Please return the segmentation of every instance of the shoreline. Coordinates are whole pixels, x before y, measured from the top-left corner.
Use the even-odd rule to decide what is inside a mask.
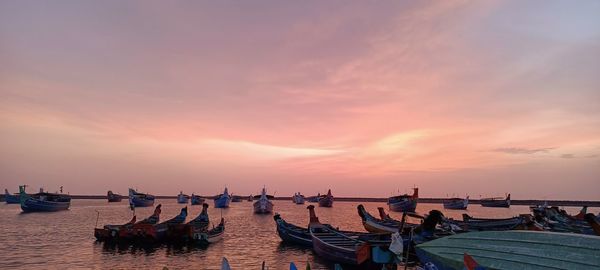
[[[528,206],[537,205],[541,205],[547,202],[548,205],[553,206],[581,207],[585,206],[592,207],[600,207],[600,201],[578,200],[523,200],[511,199],[511,205],[524,205]],[[352,197],[335,197],[335,201],[352,202],[387,202],[387,198]],[[71,199],[107,199],[107,195],[71,195]],[[440,204],[447,198],[419,198],[419,203]],[[178,196],[154,196],[158,199],[176,199]],[[479,204],[481,200],[477,199],[469,199],[469,204]],[[274,200],[287,200],[291,201],[291,197],[275,197]],[[214,196],[200,196],[203,198],[210,199],[214,198]],[[0,195],[0,201],[4,202],[4,195]],[[245,200],[249,196],[240,196]],[[121,198],[127,199],[126,195]]]

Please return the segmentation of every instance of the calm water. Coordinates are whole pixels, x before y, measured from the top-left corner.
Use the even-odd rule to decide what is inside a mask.
[[[294,261],[302,268],[308,260],[315,269],[332,269],[331,264],[314,256],[311,250],[282,244],[276,232],[272,215],[256,215],[252,213],[251,202],[232,203],[231,208],[222,210],[209,208],[211,220],[217,222],[222,214],[226,221],[226,231],[224,240],[205,249],[172,248],[164,246],[148,249],[129,247],[123,248],[107,246],[96,242],[93,234],[98,210],[99,214],[98,227],[107,224],[120,224],[129,221],[132,214],[125,199],[122,203],[108,203],[104,200],[73,200],[71,210],[53,213],[34,213],[22,214],[19,205],[0,204],[0,269],[161,269],[166,266],[170,269],[219,269],[221,258],[226,256],[234,269],[259,269],[263,259],[270,269],[288,269],[289,262]],[[322,223],[329,223],[346,230],[364,230],[356,210],[357,202],[335,202],[333,208],[315,208]],[[296,205],[288,201],[275,201],[275,211],[280,213],[282,217],[290,222],[301,225],[308,224],[308,213],[305,205]],[[506,217],[529,212],[528,206],[514,206],[508,209],[482,208],[476,205],[470,205],[467,213],[473,216],[484,217]],[[163,205],[161,217],[164,221],[178,214],[182,206],[172,200],[156,200]],[[443,210],[439,204],[419,204],[417,212],[424,213],[432,209],[442,209],[446,216],[460,218],[465,211],[453,210]],[[154,208],[137,208],[138,221],[151,214]],[[385,203],[363,203],[367,209],[375,215],[377,206],[385,206]],[[189,217],[194,217],[201,211],[201,206],[189,206]],[[567,208],[568,213],[576,213],[579,208]],[[392,212],[393,217],[400,218],[400,214]],[[589,209],[596,214],[599,209]]]

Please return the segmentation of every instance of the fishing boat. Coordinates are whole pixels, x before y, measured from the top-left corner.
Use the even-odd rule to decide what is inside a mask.
[[[146,226],[149,226],[157,224],[159,222],[161,210],[161,204],[158,204],[155,209],[152,215],[145,219],[141,221],[136,222],[129,226],[125,226],[121,227],[118,231],[118,239],[122,241],[129,241],[133,240],[137,238],[141,238],[145,235],[142,234]]]
[[[33,194],[25,194],[25,186],[19,186],[20,196],[20,200],[21,208],[23,212],[50,212],[57,211],[66,210],[70,207],[71,197],[66,194],[62,194],[62,186],[60,189],[61,193],[49,193],[45,192],[41,188],[39,193]]]
[[[222,240],[225,230],[225,223],[223,218],[221,218],[220,223],[215,227],[209,230],[200,231],[196,231],[191,234],[192,243],[198,245],[207,245],[218,242],[218,241]]]
[[[488,232],[472,232],[454,235],[427,242],[416,246],[416,252],[422,264],[430,263],[435,265],[440,270],[457,270],[464,269],[463,257],[465,253],[473,257],[483,269],[518,269],[541,270],[553,269],[578,270],[600,269],[600,237],[584,235],[549,232],[515,231],[490,231]]]
[[[132,226],[136,221],[136,216],[133,216],[131,220],[128,222],[124,224],[114,225],[105,225],[101,228],[95,228],[94,231],[94,236],[96,237],[97,241],[106,241],[106,242],[119,240],[118,239],[119,235],[119,231],[123,228]]]
[[[545,204],[541,206],[531,207],[535,220],[543,225],[547,230],[557,232],[568,232],[586,234],[594,234],[592,227],[584,220],[578,218],[584,212],[588,210],[584,207],[577,216],[570,216],[566,211],[555,206],[549,206]]]
[[[108,202],[121,202],[122,198],[122,196],[118,194],[116,194],[109,190],[107,193],[107,198]]]
[[[414,188],[414,191],[412,195],[405,194],[397,196],[389,197],[387,203],[390,211],[399,212],[415,212],[417,206],[418,198],[418,188]]]
[[[298,204],[303,204],[305,203],[305,199],[304,196],[300,194],[300,192],[296,193],[292,196],[292,199],[293,203]]]
[[[188,195],[184,194],[183,193],[181,190],[177,197],[177,203],[182,204],[187,204],[189,200],[190,197]]]
[[[486,207],[496,207],[509,208],[510,206],[510,194],[509,194],[504,198],[498,198],[500,197],[492,198],[485,198],[480,200],[480,202],[481,206]]]
[[[313,203],[318,203],[320,198],[321,198],[321,196],[319,192],[316,196],[312,196],[307,198],[307,201]]]
[[[184,224],[170,224],[168,227],[167,237],[169,241],[175,242],[179,242],[184,243],[189,242],[192,238],[193,233],[202,232],[206,231],[210,221],[207,210],[209,205],[203,202],[202,210],[198,216],[188,222]]]
[[[319,199],[318,203],[320,207],[332,207],[333,203],[333,197],[331,193],[331,190],[329,189],[326,195],[325,195],[320,198]]]
[[[464,198],[452,198],[446,199],[443,201],[443,205],[445,209],[465,210],[468,206],[469,201],[469,197]]]
[[[231,197],[228,192],[228,190],[229,189],[225,188],[223,193],[216,196],[215,195],[214,202],[215,208],[228,208],[231,201]]]
[[[248,202],[252,202],[253,201],[253,197],[254,196],[250,195],[249,196],[247,199]]]
[[[193,194],[191,196],[191,205],[200,205],[204,204],[205,200],[205,199],[197,195]]]
[[[395,220],[388,217],[383,219],[377,218],[368,213],[362,204],[357,206],[358,213],[362,220],[363,225],[365,229],[369,232],[376,233],[393,233],[398,232],[400,227],[404,226],[408,227],[409,226],[414,226],[414,224],[408,224],[402,225],[402,221]],[[383,210],[383,208],[380,209]]]
[[[166,221],[156,224],[139,224],[136,229],[137,229],[137,237],[144,242],[154,243],[159,242],[165,239],[167,235],[169,227],[174,225],[183,224],[187,217],[187,206],[180,210],[180,213],[176,216]]]
[[[526,218],[522,215],[509,218],[476,218],[472,217],[467,214],[463,214],[463,220],[459,221],[451,219],[446,220],[446,222],[454,224],[466,231],[494,231],[511,230],[516,228],[521,224],[525,223]]]
[[[294,244],[308,247],[312,247],[312,238],[309,231],[306,227],[301,227],[287,222],[279,216],[281,215],[276,213],[273,217],[276,223],[277,232],[282,241],[289,244]]]
[[[5,189],[5,196],[4,196],[6,204],[19,204],[20,202],[20,197],[19,193],[11,194],[9,193],[7,189]]]
[[[253,203],[254,213],[261,214],[263,214],[272,213],[274,204],[269,200],[269,196],[266,194],[266,189],[263,187],[261,194],[257,201]],[[273,197],[274,196],[270,196],[272,199]]]
[[[389,246],[391,242],[390,234],[371,234],[367,233],[357,234],[349,234],[336,230],[331,227],[320,223],[314,211],[314,205],[308,206],[310,218],[309,229],[313,245],[313,251],[319,256],[334,262],[355,265],[360,265],[369,259],[371,254],[371,247],[378,246]]]
[[[129,202],[132,207],[148,207],[153,206],[155,199],[156,198],[152,195],[148,194],[140,193],[131,188],[129,190]]]
[[[237,195],[232,195],[231,203],[232,202],[242,202],[242,197]]]

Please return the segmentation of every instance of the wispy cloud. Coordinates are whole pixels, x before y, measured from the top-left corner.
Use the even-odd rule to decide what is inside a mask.
[[[528,148],[510,147],[506,147],[504,148],[498,148],[491,150],[494,152],[498,152],[510,154],[531,154],[542,153],[546,153],[550,151],[555,148]]]

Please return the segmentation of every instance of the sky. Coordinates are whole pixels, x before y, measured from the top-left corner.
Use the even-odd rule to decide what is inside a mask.
[[[555,199],[600,200],[600,1],[342,1],[52,1],[0,0],[0,186],[14,192],[21,183],[56,191],[60,185],[70,194],[104,194],[108,189],[125,194],[128,187],[160,195],[173,195],[179,192],[213,195],[227,186],[233,194],[258,194],[263,186],[279,197],[299,192],[311,195],[331,189],[334,196],[384,197],[409,191],[416,186],[421,197],[468,196],[473,198],[511,194],[513,199]]]

